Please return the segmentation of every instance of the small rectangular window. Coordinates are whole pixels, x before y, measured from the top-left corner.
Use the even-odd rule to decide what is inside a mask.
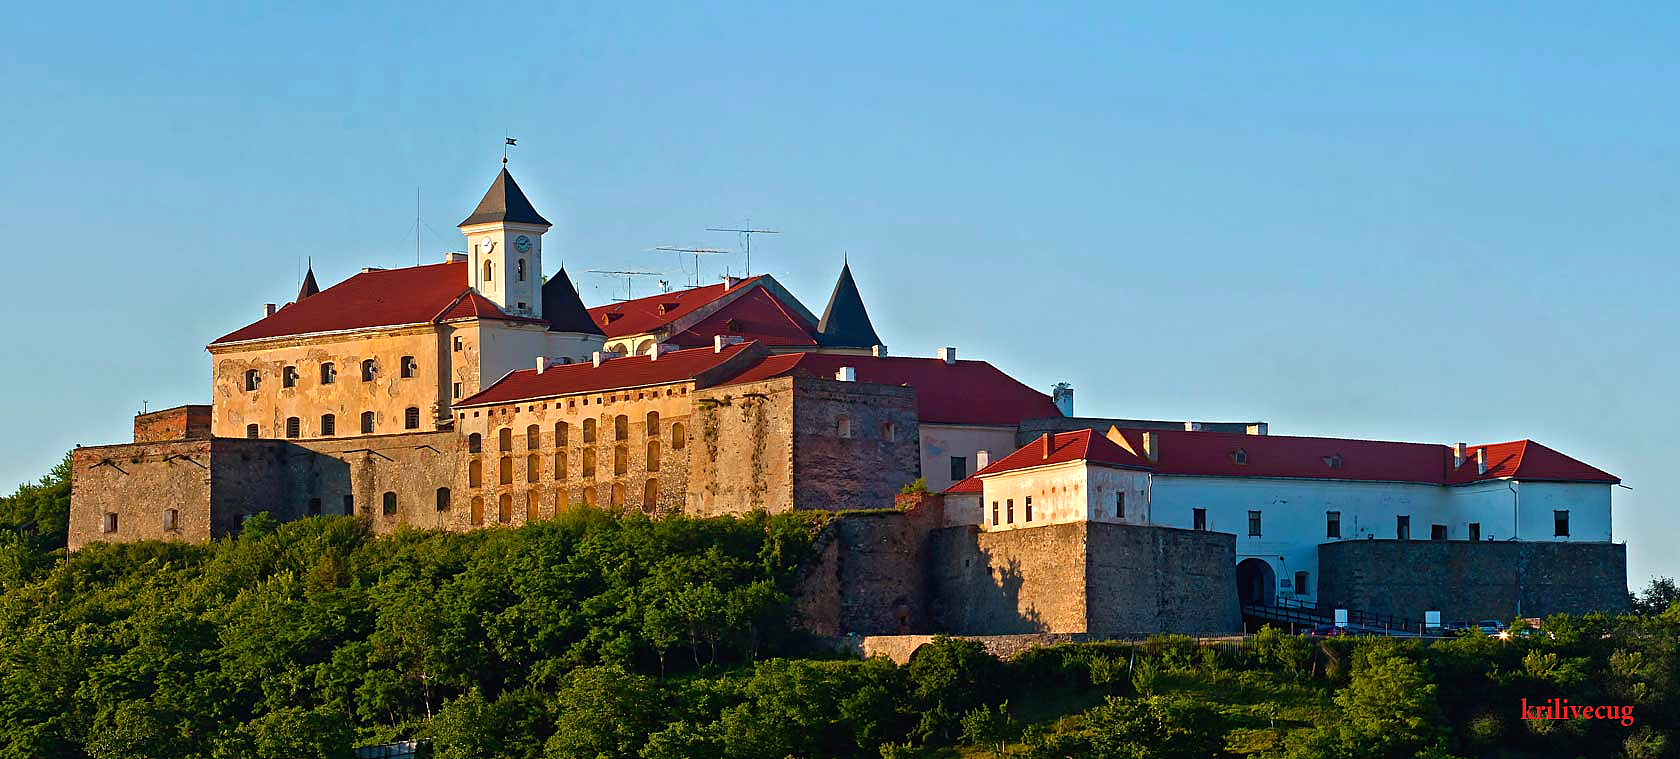
[[[318,498],[310,498],[308,505],[308,516],[317,516],[322,514],[322,499]]]
[[[1554,536],[1559,537],[1566,537],[1570,535],[1569,514],[1569,510],[1554,510]]]
[[[176,530],[178,527],[178,510],[173,508],[165,509],[163,521],[163,530]]]
[[[1193,508],[1193,529],[1198,530],[1207,530],[1207,517],[1205,508]]]
[[[999,523],[999,503],[995,501],[991,505],[991,524],[996,527]]]
[[[968,476],[966,457],[960,456],[952,456],[950,459],[950,473],[952,481],[960,481],[964,479]]]
[[[1024,517],[1026,522],[1033,522],[1033,504],[1031,496],[1027,496],[1024,501]]]
[[[346,515],[350,515],[354,513],[354,499],[352,494],[345,494],[342,498],[342,514]]]
[[[1396,540],[1410,540],[1410,524],[1409,515],[1399,515],[1397,518]]]
[[[1447,525],[1441,524],[1431,524],[1431,540],[1440,541],[1448,540],[1448,529]]]
[[[117,531],[118,527],[118,514],[109,512],[104,514],[102,525],[102,531],[106,533],[113,533]]]
[[[459,400],[462,396],[462,383],[457,382],[453,383],[452,394],[453,398]]]
[[[1262,534],[1262,512],[1258,510],[1250,510],[1248,513],[1248,535],[1251,537],[1260,537]]]
[[[462,336],[455,336],[453,339],[453,350],[458,352],[463,350],[464,342]]]
[[[401,378],[414,378],[417,374],[418,369],[416,359],[412,356],[403,356],[401,359]]]
[[[1339,511],[1326,511],[1326,538],[1341,539],[1341,515]]]
[[[1307,572],[1303,571],[1299,571],[1295,573],[1295,585],[1294,590],[1297,595],[1310,595],[1307,588],[1309,576]]]
[[[1481,538],[1481,527],[1480,523],[1468,523],[1467,538],[1471,541],[1479,541]]]
[[[1115,494],[1114,516],[1118,519],[1124,519],[1126,515],[1125,504],[1125,500],[1126,492],[1120,491]]]
[[[1006,523],[1010,524],[1014,524],[1014,506],[1013,499],[1006,499],[1005,503],[1006,519]]]
[[[288,438],[296,438],[300,437],[301,426],[300,419],[296,417],[291,417],[286,419],[285,426],[285,436]]]

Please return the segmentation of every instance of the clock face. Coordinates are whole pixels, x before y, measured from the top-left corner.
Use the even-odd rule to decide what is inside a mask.
[[[496,240],[492,237],[486,236],[481,238],[480,243],[481,251],[484,253],[488,253],[492,252],[496,244]]]
[[[532,247],[532,243],[529,237],[524,235],[520,235],[514,239],[515,248],[521,253],[529,253]]]

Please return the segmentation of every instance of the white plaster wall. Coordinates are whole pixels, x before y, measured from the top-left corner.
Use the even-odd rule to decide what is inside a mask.
[[[1149,473],[1087,464],[1087,519],[1093,521],[1126,524],[1150,524]],[[1125,509],[1123,518],[1116,518],[1116,493],[1125,493]]]
[[[469,281],[471,287],[509,313],[527,316],[541,317],[542,237],[547,228],[535,225],[490,223],[461,228],[467,240],[471,270]],[[532,245],[529,253],[519,253],[514,242],[521,235],[528,237]],[[483,263],[487,259],[494,263],[493,278],[487,282],[483,280]],[[527,277],[522,281],[517,280],[517,260],[525,260]],[[494,241],[494,246],[488,251],[483,250],[482,241],[487,237]],[[516,308],[521,301],[527,305],[523,310]]]
[[[980,527],[984,531],[1001,531],[1053,524],[1085,521],[1088,516],[1089,503],[1086,493],[1086,465],[1082,462],[1070,462],[1037,468],[1014,471],[984,478],[984,489]],[[1033,508],[1032,520],[1027,519],[1026,508],[1029,497]],[[992,517],[994,503],[997,507],[997,520],[995,524]],[[1013,501],[1013,521],[1008,515]]]
[[[568,358],[577,363],[590,360],[592,352],[599,349],[602,339],[598,336],[551,332],[543,325],[486,320],[480,320],[478,332],[480,387],[487,387],[513,370],[534,369],[539,355],[552,359]]]
[[[980,525],[982,518],[982,493],[953,493],[946,496],[944,507],[944,526],[959,526]]]
[[[1612,530],[1611,494],[1613,486],[1581,483],[1519,482],[1514,509],[1521,539],[1539,541],[1607,542],[1611,540]],[[1569,510],[1569,533],[1567,537],[1554,536],[1554,510]]]
[[[920,424],[922,474],[930,489],[937,492],[955,483],[950,476],[950,456],[962,456],[966,458],[968,475],[977,471],[976,454],[983,449],[989,451],[993,462],[1017,450],[1014,427],[989,427],[928,424]]]

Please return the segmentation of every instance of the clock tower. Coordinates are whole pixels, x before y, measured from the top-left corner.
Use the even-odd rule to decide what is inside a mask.
[[[469,286],[511,315],[542,318],[541,248],[543,235],[552,225],[537,212],[504,166],[473,213],[457,226],[467,238],[470,265]]]

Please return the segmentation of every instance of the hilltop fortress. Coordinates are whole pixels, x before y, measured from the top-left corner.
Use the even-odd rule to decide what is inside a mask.
[[[1359,620],[1419,624],[1428,610],[1461,620],[1626,609],[1625,546],[1611,542],[1611,492],[1618,478],[1532,441],[1456,446],[1270,435],[1266,423],[1175,422],[1074,416],[1070,387],[1046,394],[946,347],[934,357],[889,356],[847,266],[819,318],[768,274],[587,308],[564,270],[543,277],[545,220],[504,168],[460,228],[468,247],[437,264],[362,272],[323,290],[310,270],[294,300],[211,342],[211,402],[137,415],[133,442],[75,450],[69,547],[100,541],[204,541],[236,533],[246,518],[264,511],[284,521],[319,514],[355,514],[383,533],[401,526],[461,531],[532,522],[579,505],[700,516],[807,509],[835,512],[800,589],[806,625],[817,633],[1221,633],[1263,620],[1313,622],[1346,608]],[[899,494],[920,479],[931,492]]]

